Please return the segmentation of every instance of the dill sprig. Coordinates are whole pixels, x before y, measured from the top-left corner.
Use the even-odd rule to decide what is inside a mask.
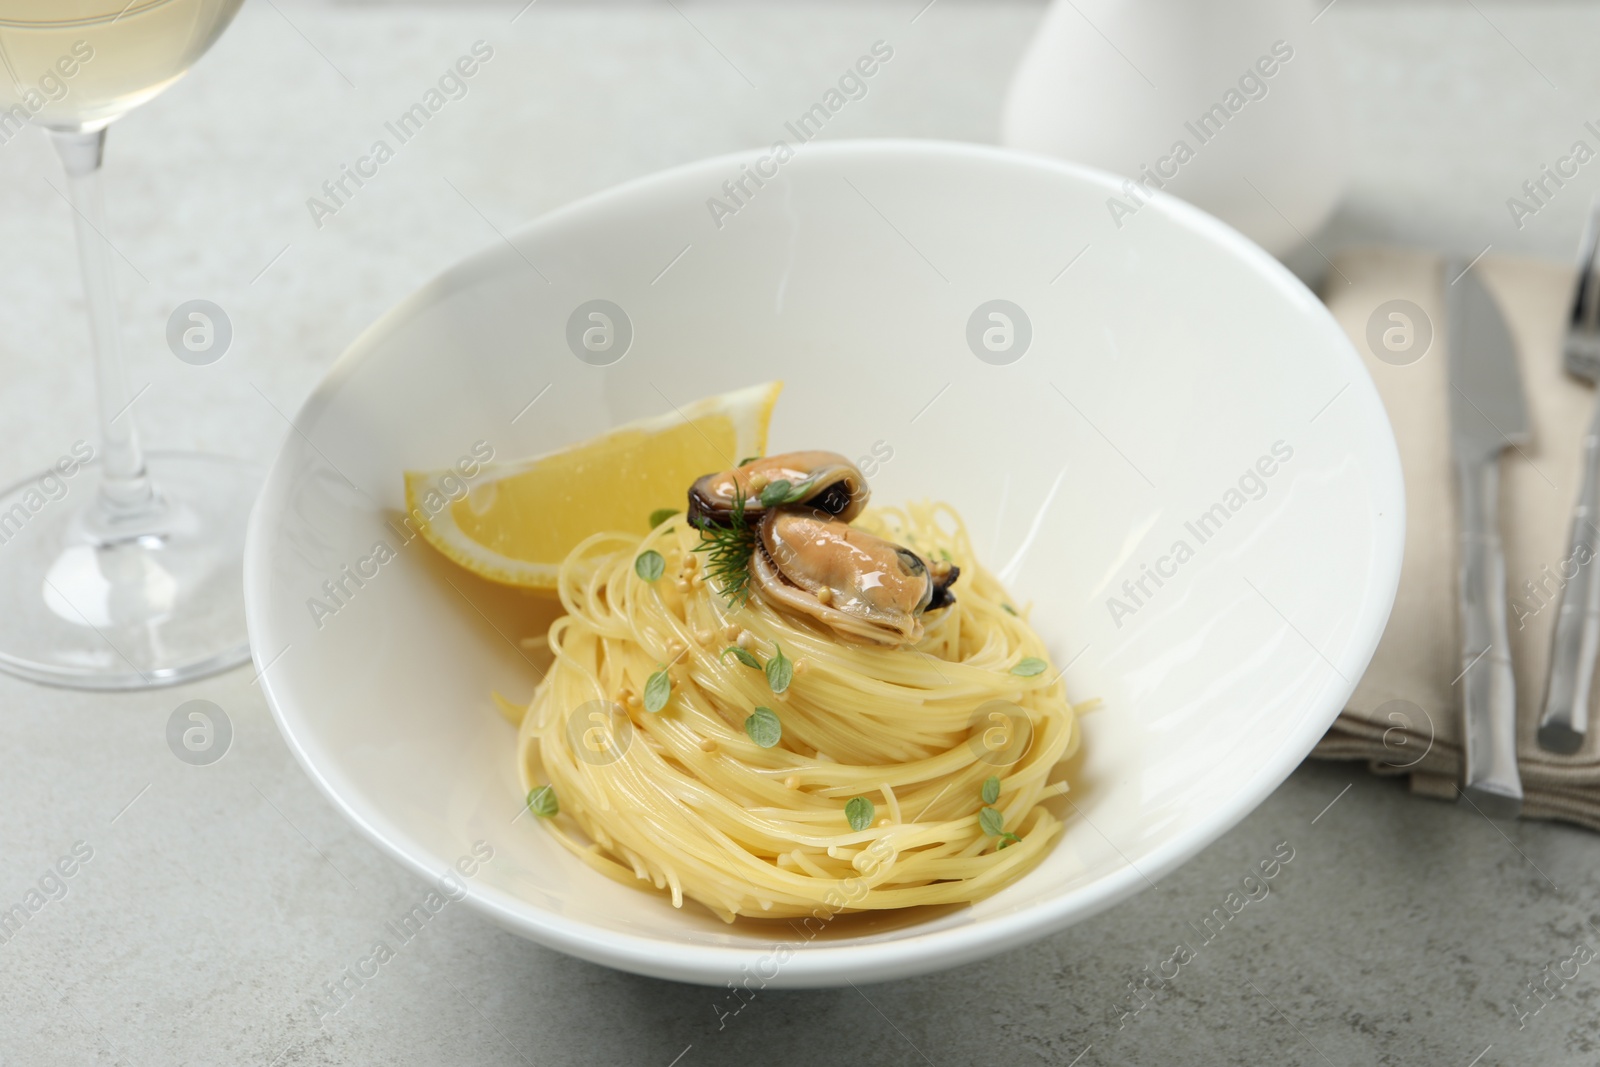
[[[750,594],[750,559],[755,548],[756,532],[750,525],[745,514],[746,495],[738,479],[734,478],[734,504],[727,527],[700,527],[702,541],[693,551],[708,553],[706,569],[708,576],[733,608],[743,606]]]

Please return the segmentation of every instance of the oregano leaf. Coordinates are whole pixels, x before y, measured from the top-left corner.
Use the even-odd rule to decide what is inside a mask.
[[[771,748],[777,745],[781,739],[782,725],[776,714],[769,708],[758,705],[744,723],[745,732],[756,745],[763,748]]]
[[[643,694],[643,706],[647,712],[659,712],[669,701],[672,685],[668,670],[664,667],[648,677]]]
[[[1001,789],[1000,779],[996,776],[991,776],[982,783],[981,796],[984,805],[993,805],[998,799]]]
[[[647,550],[636,557],[634,567],[636,574],[642,579],[648,582],[653,582],[660,578],[664,572],[665,564],[664,558],[660,553],[653,550]]]
[[[775,694],[783,694],[791,683],[793,675],[793,663],[781,652],[781,647],[775,642],[773,655],[766,664],[765,671],[770,689]]]
[[[769,483],[762,488],[759,497],[761,505],[768,508],[787,502],[792,485],[788,479],[779,479]]]
[[[527,806],[537,816],[544,818],[553,817],[559,813],[559,803],[553,788],[549,785],[543,785],[535,788],[529,792],[527,799]]]
[[[742,664],[747,667],[758,670],[762,668],[760,661],[749,651],[736,645],[725,649],[721,655],[724,660],[731,653]]]
[[[875,807],[870,800],[862,796],[858,796],[847,802],[845,809],[846,818],[852,830],[859,832],[869,828],[872,824],[875,814]]]
[[[1004,816],[998,809],[991,807],[984,807],[979,814],[979,823],[984,832],[991,836],[999,836],[1004,833]]]

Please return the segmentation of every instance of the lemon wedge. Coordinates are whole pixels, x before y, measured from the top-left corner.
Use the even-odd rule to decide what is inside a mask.
[[[702,399],[682,409],[619,427],[595,439],[538,457],[483,466],[463,490],[457,469],[405,472],[407,521],[447,558],[486,579],[523,588],[555,589],[561,562],[580,541],[596,532],[646,533],[657,509],[683,509],[688,488],[702,474],[730,468],[744,458],[764,454],[771,414],[783,383],[771,382]],[[443,487],[457,487],[453,497]]]

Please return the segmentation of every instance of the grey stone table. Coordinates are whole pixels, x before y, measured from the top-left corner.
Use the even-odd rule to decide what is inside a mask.
[[[719,1024],[716,991],[619,974],[540,949],[454,907],[403,948],[340,1014],[322,1022],[307,1004],[417,898],[421,886],[365,842],[320,796],[285,749],[247,669],[178,689],[122,696],[46,690],[0,676],[0,903],[44,884],[52,899],[0,947],[0,1064],[728,1064],[1419,1063],[1456,1065],[1593,1063],[1600,1052],[1600,964],[1551,980],[1580,942],[1600,947],[1600,837],[1552,824],[1497,824],[1340,765],[1305,765],[1235,830],[1160,885],[1095,920],[981,965],[859,990],[765,993]],[[287,430],[284,420],[360,328],[438,271],[513,225],[586,192],[696,157],[763,143],[870,41],[893,40],[895,68],[829,128],[828,136],[905,135],[993,141],[1004,83],[1042,9],[1032,4],[964,2],[679,4],[304,7],[256,0],[190,78],[113,129],[108,180],[134,381],[149,384],[135,407],[152,443],[268,458]],[[1567,257],[1598,168],[1590,168],[1518,230],[1503,203],[1600,115],[1600,10],[1576,5],[1368,5],[1340,0],[1316,24],[1336,48],[1354,137],[1354,184],[1319,248],[1371,240]],[[93,433],[82,310],[58,170],[41,135],[31,132],[0,147],[0,484],[24,476]],[[318,229],[304,202],[478,39],[495,49],[467,92]],[[1280,842],[1295,851],[1287,871],[1166,987],[1137,996],[1129,990]],[[223,304],[235,324],[234,348],[220,364],[193,368],[170,357],[161,338],[167,312],[194,296]],[[236,729],[228,756],[208,768],[179,763],[163,739],[171,709],[199,696],[225,707]]]

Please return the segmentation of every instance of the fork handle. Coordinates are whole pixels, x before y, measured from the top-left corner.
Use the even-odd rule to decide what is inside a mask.
[[[1545,699],[1537,735],[1539,746],[1555,753],[1571,753],[1581,748],[1587,731],[1592,682],[1600,646],[1600,584],[1592,566],[1600,535],[1596,525],[1600,502],[1600,397],[1583,445],[1584,466],[1577,503],[1574,507],[1567,559],[1579,564],[1577,572],[1561,590],[1553,637]]]
[[[1520,813],[1523,796],[1516,758],[1515,691],[1507,623],[1506,567],[1498,525],[1499,455],[1457,458],[1460,493],[1460,528],[1461,674],[1465,773],[1462,791],[1483,813],[1491,817],[1514,818]]]

